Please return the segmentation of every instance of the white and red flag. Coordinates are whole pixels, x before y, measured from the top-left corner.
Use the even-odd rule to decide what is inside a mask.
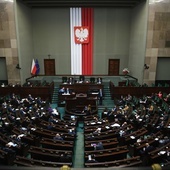
[[[77,74],[81,75],[92,75],[93,73],[93,8],[70,8],[70,25],[71,45],[71,74],[73,75]]]
[[[39,64],[37,58],[35,62],[34,58],[32,61],[31,72],[32,75],[38,75],[40,71],[40,69]]]

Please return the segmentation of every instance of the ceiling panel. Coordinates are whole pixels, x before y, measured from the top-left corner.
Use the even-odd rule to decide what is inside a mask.
[[[140,3],[147,1],[145,0],[17,0],[32,8],[47,7],[105,7],[128,8],[132,8],[136,6]]]

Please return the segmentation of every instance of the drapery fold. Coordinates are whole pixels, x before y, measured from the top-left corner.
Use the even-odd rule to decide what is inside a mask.
[[[93,8],[70,8],[70,23],[71,47],[71,74],[74,75],[78,74],[87,75],[92,75],[93,73]],[[89,28],[89,43],[83,44],[76,44],[74,41],[74,27],[76,26],[88,26]]]

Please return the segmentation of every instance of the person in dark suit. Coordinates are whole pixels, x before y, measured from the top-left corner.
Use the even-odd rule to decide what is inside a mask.
[[[151,156],[150,158],[149,152],[153,151],[154,149],[155,148],[148,143],[146,143],[144,148],[141,150],[140,149],[140,154],[142,162],[142,166],[150,166],[152,163]]]
[[[96,150],[103,150],[104,148],[102,142],[98,142],[100,143],[96,144],[95,149]]]
[[[143,155],[148,155],[148,153],[152,151],[153,149],[154,151],[154,147],[152,146],[148,143],[146,143],[144,148],[141,150],[140,149],[140,154]]]
[[[47,127],[48,130],[53,130],[54,129],[54,125],[53,122],[49,122],[48,126]]]
[[[74,79],[71,77],[68,78],[68,83],[71,84],[75,83],[74,82]]]
[[[100,78],[97,78],[97,84],[102,84],[102,78],[98,77]]]
[[[58,140],[63,140],[63,139],[59,133],[57,133],[53,139],[53,140],[57,141]]]
[[[66,89],[66,94],[70,94],[71,92],[69,88]]]
[[[27,101],[33,102],[34,100],[34,99],[30,93],[27,98],[29,100]]]
[[[99,89],[99,105],[102,105],[103,98],[103,94],[102,89]]]
[[[68,154],[67,152],[63,153],[62,153],[60,157],[59,162],[62,162],[67,163],[71,162],[71,158]]]

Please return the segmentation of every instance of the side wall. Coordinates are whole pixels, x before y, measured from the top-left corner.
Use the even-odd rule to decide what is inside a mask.
[[[1,0],[3,1],[0,1],[0,57],[5,57],[6,63],[6,68],[1,68],[1,72],[4,73],[5,78],[7,75],[8,83],[15,83],[20,82],[20,70],[16,69],[16,65],[19,63],[18,56],[18,52],[17,41],[16,32],[15,13],[14,2]]]
[[[145,56],[146,41],[147,25],[148,7],[148,3],[142,3],[133,9],[131,15],[131,25],[130,40],[129,51],[129,55],[128,66],[130,71],[130,75],[132,75],[137,78],[138,78],[139,83],[143,83],[144,62]]]
[[[34,58],[35,57],[33,48],[32,31],[32,10],[29,8],[18,2],[16,4],[16,23],[18,43],[19,59],[19,63],[21,68],[20,72],[21,76],[21,82],[25,82],[25,79],[31,76],[31,66],[32,58]]]
[[[157,71],[157,65],[158,57],[166,57],[170,58],[170,11],[170,0],[166,0],[162,1],[156,3],[155,1],[151,0],[149,0],[149,6],[148,23],[147,38],[147,42],[145,58],[145,62],[149,65],[149,69],[144,71],[144,81],[148,84],[156,83],[155,82]],[[169,72],[167,73],[165,68],[165,74],[169,74]]]

